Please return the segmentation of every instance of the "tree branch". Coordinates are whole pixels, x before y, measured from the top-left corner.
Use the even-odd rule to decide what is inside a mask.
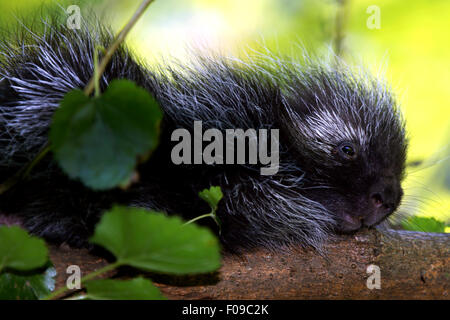
[[[213,285],[201,285],[186,287],[179,287],[168,284],[158,284],[161,290],[169,299],[450,299],[450,234],[429,234],[417,232],[393,231],[382,233],[373,230],[364,232],[354,236],[344,236],[326,245],[327,254],[324,258],[312,250],[293,249],[286,252],[277,253],[260,250],[246,253],[240,256],[226,256],[219,274],[219,281]],[[367,280],[370,275],[367,271],[367,267],[372,264],[376,265],[380,268],[381,282],[381,289],[367,289]]]

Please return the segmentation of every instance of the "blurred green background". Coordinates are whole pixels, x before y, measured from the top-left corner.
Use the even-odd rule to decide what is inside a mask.
[[[301,46],[314,54],[327,55],[332,48],[349,63],[363,65],[377,73],[381,70],[396,92],[406,118],[410,142],[408,175],[404,185],[406,195],[400,212],[436,218],[447,223],[446,231],[450,232],[450,129],[450,2],[446,0],[185,0],[156,0],[128,38],[128,44],[144,59],[151,63],[161,57],[174,56],[186,60],[185,47],[190,44],[238,54],[244,50],[262,50],[262,46],[287,54],[301,54]],[[98,14],[105,23],[111,25],[117,30],[124,25],[139,4],[140,0],[51,1],[47,0],[0,0],[0,27],[27,15],[42,15],[42,2],[51,7],[60,6],[59,11],[73,4],[79,5],[85,18],[92,12]],[[373,28],[374,12],[379,9],[379,28]]]

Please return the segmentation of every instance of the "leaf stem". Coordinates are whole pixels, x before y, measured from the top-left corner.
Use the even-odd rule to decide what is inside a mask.
[[[208,217],[210,217],[214,219],[214,215],[213,212],[210,212],[210,213],[202,215],[199,216],[192,219],[185,223],[183,224],[185,225],[190,224],[198,220]]]
[[[51,143],[47,142],[35,158],[24,167],[19,170],[15,175],[5,181],[4,183],[0,184],[0,195],[6,192],[7,191],[19,182],[28,176],[32,170],[50,151],[50,144]]]
[[[98,68],[99,52],[101,49],[104,53],[104,47],[100,45],[97,45],[94,50],[94,73],[95,93],[95,97],[99,97],[100,95],[100,76]]]
[[[155,0],[144,0],[136,11],[131,19],[119,33],[116,37],[112,45],[107,49],[103,58],[102,59],[98,68],[98,74],[101,75],[103,74],[113,54],[124,40],[132,28],[143,14],[147,8]],[[85,95],[90,95],[94,89],[95,85],[95,77],[92,77],[89,82],[84,91]]]
[[[115,269],[121,266],[122,265],[119,261],[115,262],[93,272],[88,274],[85,276],[81,278],[81,283],[91,280],[97,277],[102,274]]]
[[[80,282],[82,284],[97,277],[102,274],[115,269],[119,267],[122,264],[119,262],[115,262],[97,270],[81,278]],[[64,286],[56,290],[42,300],[52,300],[62,295],[68,291],[69,289],[65,286]]]

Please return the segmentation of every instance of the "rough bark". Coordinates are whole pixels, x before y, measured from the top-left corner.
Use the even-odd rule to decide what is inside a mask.
[[[220,271],[213,274],[183,277],[176,277],[149,275],[169,299],[450,299],[450,234],[430,234],[418,232],[396,231],[384,231],[383,233],[373,230],[359,233],[353,236],[341,236],[324,246],[325,255],[319,255],[316,251],[309,249],[293,248],[278,252],[259,249],[237,255],[225,255]],[[89,255],[84,251],[76,251],[66,248],[53,248],[52,257],[58,271],[58,285],[64,285],[65,269],[69,264],[78,264],[85,273],[98,268],[105,264],[105,260]],[[367,267],[372,264],[378,266],[381,272],[381,289],[368,289],[367,280],[370,275],[367,271]]]

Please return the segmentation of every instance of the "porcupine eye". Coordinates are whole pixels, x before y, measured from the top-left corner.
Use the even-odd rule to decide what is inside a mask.
[[[339,152],[340,155],[345,159],[353,160],[354,159],[357,157],[357,153],[356,148],[352,143],[348,142],[343,142],[345,143],[341,143],[338,148]]]

